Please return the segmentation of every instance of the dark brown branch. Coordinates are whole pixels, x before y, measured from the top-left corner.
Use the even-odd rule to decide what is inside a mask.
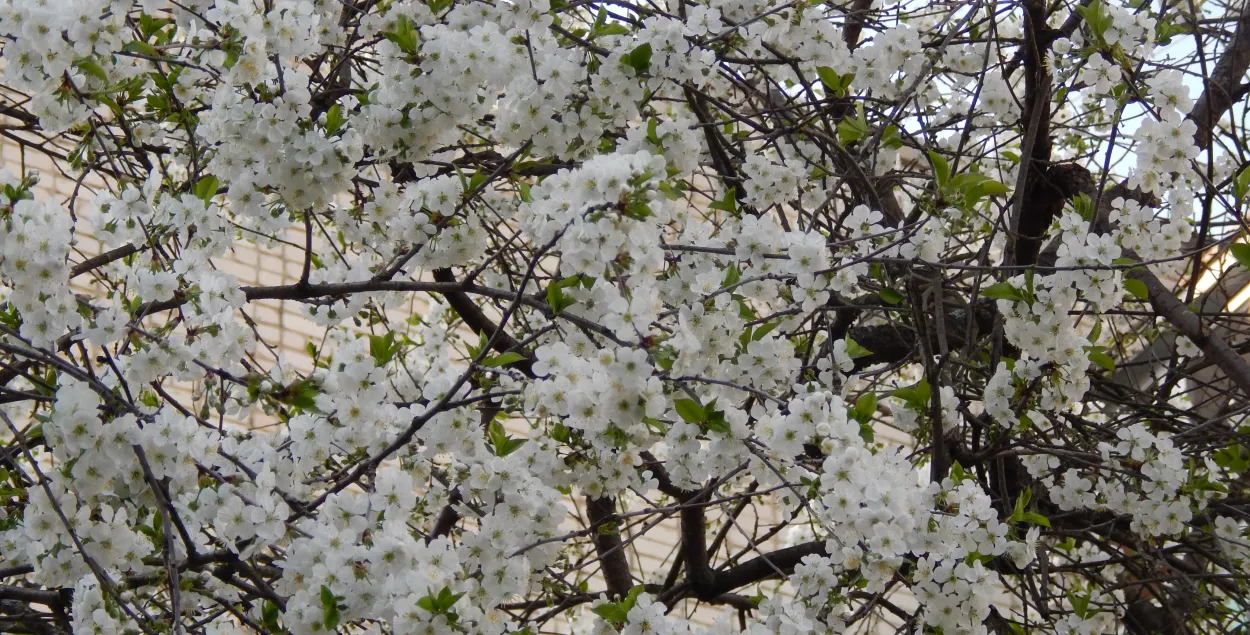
[[[532,355],[521,346],[519,342],[505,331],[501,331],[498,327],[464,291],[451,291],[443,294],[447,301],[460,318],[476,333],[492,340],[494,349],[500,353],[513,352],[523,355],[524,359],[512,363],[507,366],[521,371],[528,377],[534,377]],[[434,270],[433,275],[436,281],[449,284],[456,284],[454,273],[449,269],[441,268]]]
[[[1240,83],[1250,65],[1250,4],[1244,4],[1232,40],[1219,59],[1210,77],[1206,79],[1204,91],[1194,105],[1188,117],[1196,124],[1195,143],[1201,149],[1206,149],[1212,141],[1215,127],[1220,117],[1231,108],[1240,91]]]
[[[592,526],[598,527],[594,535],[593,541],[600,560],[600,566],[610,595],[624,598],[633,586],[633,582],[620,533],[614,528],[608,527],[616,513],[614,500],[609,497],[598,498],[589,496],[586,499],[587,516]]]

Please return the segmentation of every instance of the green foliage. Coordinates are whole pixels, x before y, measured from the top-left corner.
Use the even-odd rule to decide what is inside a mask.
[[[1050,524],[1049,519],[1038,513],[1026,510],[1032,494],[1032,490],[1026,488],[1021,493],[1017,499],[1011,516],[1006,524],[1013,525],[1027,523],[1043,526],[1049,528]]]
[[[623,56],[622,63],[634,69],[638,75],[643,75],[649,73],[652,54],[652,46],[648,43],[644,43]]]
[[[527,439],[511,437],[497,420],[493,420],[488,426],[488,436],[495,455],[501,457],[507,456],[514,452],[526,443]]]
[[[341,612],[348,607],[341,602],[346,598],[340,596],[336,596],[328,586],[322,585],[320,588],[320,595],[319,597],[322,610],[322,626],[327,630],[334,631],[340,623],[342,615]]]
[[[394,30],[388,31],[384,31],[382,34],[384,38],[392,42],[404,53],[409,56],[415,56],[417,52],[419,39],[419,34],[408,17],[401,15],[397,18]]]
[[[194,195],[203,201],[207,205],[217,193],[219,185],[218,179],[215,176],[209,175],[200,179],[196,184],[193,191]]]
[[[417,606],[433,615],[442,615],[447,617],[448,623],[455,624],[458,620],[458,615],[451,610],[455,604],[465,594],[461,593],[453,593],[449,587],[445,587],[436,594],[432,593],[418,600]]]
[[[626,597],[616,602],[610,602],[602,604],[592,609],[595,614],[619,628],[627,622],[629,612],[636,604],[638,596],[643,592],[643,586],[639,585],[632,588]]]
[[[851,84],[855,76],[855,73],[850,73],[840,74],[831,68],[826,66],[822,66],[817,68],[818,77],[828,93],[829,94],[838,97],[843,97],[847,95]]]
[[[897,389],[891,392],[891,396],[902,400],[907,408],[920,412],[924,412],[928,408],[932,394],[931,388],[927,379],[921,379],[918,383],[912,386]]]

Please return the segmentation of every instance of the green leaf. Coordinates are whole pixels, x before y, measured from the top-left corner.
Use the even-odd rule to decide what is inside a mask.
[[[935,180],[939,190],[945,187],[950,181],[950,170],[949,163],[939,154],[935,151],[929,149],[928,154],[933,170],[935,176]]]
[[[106,72],[94,59],[88,58],[82,58],[74,62],[75,67],[90,76],[98,79],[103,82],[108,83],[108,76]]]
[[[213,197],[217,194],[219,182],[215,176],[209,175],[200,179],[196,184],[193,191],[194,195],[203,201],[207,205]]]
[[[1229,247],[1229,251],[1239,263],[1246,267],[1250,267],[1250,244],[1244,243],[1234,243]]]
[[[840,74],[828,66],[817,67],[818,77],[826,89],[826,91],[834,96],[841,97],[845,96],[849,89],[851,82],[855,78],[855,73]]]
[[[950,476],[956,484],[961,483],[969,478],[969,477],[966,471],[958,461],[953,461],[950,470]]]
[[[1079,617],[1084,619],[1092,614],[1089,610],[1090,598],[1089,594],[1078,595],[1073,592],[1069,592],[1069,601],[1073,608],[1073,612]]]
[[[696,401],[689,399],[678,399],[674,401],[674,406],[677,412],[686,422],[694,424],[702,423],[707,420],[707,413],[705,408]]]
[[[846,346],[846,354],[852,359],[857,359],[873,355],[873,352],[860,345],[852,338],[848,336],[845,338]]]
[[[345,119],[342,112],[342,108],[340,104],[336,104],[327,111],[326,116],[325,128],[327,135],[333,135],[341,129],[345,122]]]
[[[988,298],[1015,301],[1024,301],[1026,298],[1024,293],[1007,282],[998,282],[980,291],[980,296]]]
[[[706,430],[717,433],[727,435],[731,432],[729,425],[725,417],[724,411],[715,409],[715,400],[704,408],[707,414],[703,426]]]
[[[741,272],[736,264],[731,263],[727,269],[725,277],[721,288],[726,288],[738,283],[741,278]]]
[[[341,617],[338,599],[327,586],[323,585],[320,588],[320,598],[323,611],[323,625],[326,630],[334,630],[339,624]]]
[[[852,118],[848,117],[840,121],[837,126],[838,137],[840,142],[844,145],[848,145],[868,135],[869,129],[867,121],[859,117]]]
[[[309,412],[316,412],[316,397],[320,395],[322,391],[320,386],[312,379],[304,379],[294,383],[282,390],[272,394],[272,398],[280,403]]]
[[[874,443],[875,439],[875,431],[873,427],[870,423],[861,423],[860,426],[859,434],[861,438],[865,443],[870,444]]]
[[[137,40],[126,43],[123,47],[123,51],[137,54],[153,58],[160,59],[164,57],[153,47],[148,43],[140,40]]]
[[[1105,32],[1112,24],[1112,19],[1100,0],[1094,0],[1085,6],[1077,6],[1076,10],[1084,19],[1084,23],[1088,26],[1090,31],[1100,42],[1103,41]]]
[[[905,298],[900,292],[890,288],[886,288],[879,291],[878,294],[883,301],[889,304],[894,305],[900,304]]]
[[[966,204],[970,207],[974,207],[983,198],[990,196],[1001,196],[1007,194],[1010,190],[1008,186],[1000,182],[988,178],[985,180],[970,186],[964,191]]]
[[[1110,373],[1114,373],[1116,368],[1114,360],[1104,352],[1093,350],[1088,353],[1089,360]]]
[[[518,449],[528,440],[523,438],[516,438],[509,436],[503,426],[497,421],[492,421],[488,427],[488,436],[496,456],[505,457]]]
[[[1147,285],[1140,280],[1132,278],[1124,279],[1124,287],[1130,294],[1142,300],[1147,300],[1149,295]]]
[[[771,321],[760,325],[755,329],[751,336],[751,341],[758,341],[764,338],[769,333],[775,329],[780,325],[780,321]]]
[[[607,621],[619,626],[625,624],[628,618],[628,610],[615,603],[607,603],[598,606],[592,609],[595,614]]]
[[[1217,465],[1234,474],[1243,472],[1250,468],[1250,455],[1242,445],[1236,444],[1216,451],[1213,455],[1213,459]]]
[[[928,406],[931,396],[931,388],[926,378],[913,386],[901,388],[895,390],[891,392],[891,396],[901,399],[911,409],[923,412]]]
[[[877,404],[877,398],[875,393],[871,392],[867,392],[860,396],[855,403],[855,417],[861,424],[869,422],[876,410]]]
[[[401,51],[408,55],[415,55],[417,51],[418,34],[412,23],[407,16],[401,15],[397,18],[395,31],[381,33],[386,39],[396,44]]]
[[[383,335],[369,335],[369,349],[377,367],[383,367],[392,360],[399,349],[399,345],[396,341],[396,335],[394,331],[389,331]]]
[[[673,347],[665,345],[655,346],[651,351],[653,357],[660,368],[667,371],[671,370],[677,357],[677,352]]]
[[[621,603],[628,613],[635,606],[638,598],[645,588],[641,585],[638,585],[631,588],[627,595]]]
[[[576,303],[576,301],[566,296],[563,290],[569,284],[564,284],[565,281],[561,281],[552,283],[548,285],[546,294],[548,303],[551,307],[554,313],[559,313],[568,307]]]
[[[644,43],[628,53],[622,58],[622,62],[627,66],[631,67],[640,75],[645,74],[649,72],[652,55],[652,46],[648,43]]]
[[[524,355],[513,351],[509,351],[496,356],[487,358],[481,362],[481,365],[488,367],[499,367],[514,363],[526,359]]]
[[[1244,200],[1250,192],[1250,165],[1248,165],[1240,171],[1235,178],[1233,184],[1235,196],[1238,201]]]
[[[601,7],[598,13],[594,24],[590,32],[590,39],[612,35],[626,34],[630,32],[627,27],[617,22],[607,23],[608,16],[605,8]]]
[[[720,200],[712,202],[708,204],[708,208],[724,211],[733,216],[737,216],[738,211],[737,206],[737,202],[734,189],[730,188],[725,191],[723,196]]]
[[[272,601],[266,600],[262,608],[262,618],[261,623],[272,633],[280,633],[285,630],[279,625],[278,620],[281,614],[278,606]]]

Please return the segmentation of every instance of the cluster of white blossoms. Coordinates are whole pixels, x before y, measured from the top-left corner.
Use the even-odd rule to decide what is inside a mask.
[[[1160,219],[1156,211],[1131,199],[1117,198],[1111,202],[1112,209],[1109,219],[1115,228],[1115,234],[1121,246],[1136,253],[1144,261],[1151,262],[1150,268],[1164,275],[1179,273],[1184,263],[1176,258],[1181,254],[1186,243],[1192,238],[1193,224],[1185,218]]]
[[[82,326],[82,317],[78,311],[77,300],[68,286],[69,273],[66,261],[73,235],[73,221],[61,208],[50,201],[25,199],[12,202],[12,213],[7,227],[0,227],[0,247],[4,248],[0,261],[0,275],[11,290],[8,299],[24,316],[19,333],[36,347],[54,347],[61,336]],[[0,185],[13,185],[17,181],[5,170],[0,176]]]
[[[1134,138],[1137,142],[1137,166],[1128,185],[1149,193],[1161,196],[1167,194],[1174,199],[1179,191],[1186,192],[1192,191],[1192,181],[1198,177],[1190,164],[1199,157],[1199,149],[1193,140],[1198,127],[1193,121],[1173,108],[1161,109],[1161,119],[1145,119],[1134,134]]]
[[[1110,511],[1132,517],[1132,530],[1147,536],[1176,536],[1184,534],[1195,513],[1202,513],[1216,492],[1213,488],[1196,487],[1186,458],[1167,437],[1154,434],[1140,423],[1117,430],[1115,441],[1100,444],[1101,462],[1108,470],[1089,473],[1075,469],[1068,469],[1062,474],[1056,474],[1053,468],[1036,459],[1029,462],[1030,470],[1049,488],[1054,502],[1065,510],[1089,509]],[[1131,467],[1140,477],[1124,477],[1123,467]]]
[[[766,153],[762,152],[750,155],[743,165],[743,173],[749,180],[748,194],[744,199],[747,203],[760,209],[764,209],[789,203],[797,198],[800,188],[805,181],[805,163],[796,157],[781,156],[771,157]]]
[[[1127,295],[1123,256],[1179,261],[1194,229],[1186,213],[1201,182],[1186,72],[1153,61],[1156,24],[1151,9],[1087,2],[1087,25],[1053,44],[1055,85],[1081,84],[1095,101],[1140,93],[1127,185],[1168,201],[1170,219],[1139,200],[1109,200],[1111,230],[1074,212],[1059,217],[1054,267],[995,269],[1003,221],[1020,208],[1010,191],[1029,162],[1009,153],[1024,132],[1021,80],[985,70],[1016,58],[1026,37],[1012,11],[883,9],[760,0],[701,0],[664,7],[602,2],[395,0],[0,0],[5,85],[14,96],[0,133],[49,155],[78,180],[67,201],[34,196],[32,183],[0,170],[0,438],[0,597],[50,588],[77,633],[224,631],[243,625],[299,635],[335,632],[533,635],[558,618],[592,635],[828,635],[850,629],[900,587],[918,600],[910,625],[936,633],[986,634],[995,592],[1026,579],[1048,587],[1039,605],[998,614],[1046,632],[1092,634],[1117,628],[1101,563],[1124,554],[1049,527],[1044,511],[1118,515],[1152,546],[1207,530],[1230,544],[1231,561],[1250,572],[1242,520],[1203,516],[1241,454],[1203,461],[1184,437],[1089,407],[1091,376],[1112,360],[1081,320],[1114,326]],[[714,548],[684,535],[672,571],[625,570],[628,596],[608,569],[639,538],[675,514],[687,533],[718,535]],[[1106,113],[1078,113],[1055,93],[1054,161],[1104,150]],[[300,254],[282,284],[245,286],[221,266],[232,251],[260,245]],[[258,301],[295,303],[318,331],[300,356],[274,346],[252,309]],[[740,607],[742,623],[695,627],[675,607],[695,599]],[[779,524],[747,529],[731,506],[778,508]],[[768,550],[787,524],[805,539],[776,567]],[[1007,487],[985,467],[1020,458],[1020,482]],[[881,423],[914,436],[916,452],[874,437]],[[1061,434],[1066,418],[1098,419],[1099,431]],[[1237,158],[1223,155],[1212,169],[1220,183],[1235,177]],[[726,580],[764,564],[772,568],[730,589]],[[934,300],[924,275],[964,304]],[[84,232],[99,240],[103,256],[81,252]],[[262,431],[231,426],[249,419],[273,423]],[[1155,273],[1179,274],[1184,263],[1151,266]],[[1178,337],[1180,355],[1202,352]]]
[[[214,95],[212,107],[197,130],[217,150],[210,164],[213,176],[229,186],[227,194],[232,212],[237,215],[255,217],[258,227],[274,228],[274,217],[282,218],[285,211],[302,212],[312,206],[323,207],[334,201],[334,195],[344,190],[353,175],[352,164],[361,159],[363,148],[360,136],[350,129],[340,131],[301,125],[311,114],[309,78],[297,72],[285,71],[283,95],[265,103],[241,96],[236,91],[224,88]]]
[[[870,44],[858,47],[852,55],[849,70],[855,74],[856,86],[889,97],[895,96],[908,87],[906,79],[915,77],[927,61],[921,47],[922,41],[910,27],[901,25],[877,33]]]

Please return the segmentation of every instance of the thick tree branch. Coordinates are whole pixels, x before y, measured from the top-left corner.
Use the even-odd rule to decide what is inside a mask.
[[[622,540],[618,530],[607,526],[616,514],[614,498],[608,497],[600,497],[586,496],[587,515],[592,527],[598,527],[593,536],[593,540],[600,562],[600,567],[610,595],[624,598],[633,586],[633,581]]]

